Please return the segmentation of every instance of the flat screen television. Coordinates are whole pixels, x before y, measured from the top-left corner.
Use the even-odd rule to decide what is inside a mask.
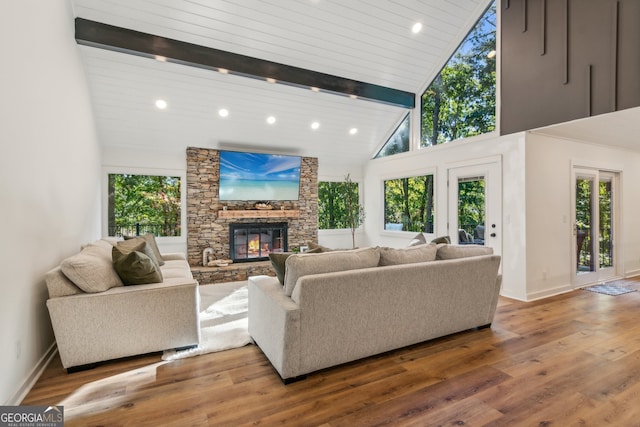
[[[299,199],[301,157],[297,156],[229,151],[220,151],[220,166],[219,201],[274,201],[295,200]]]

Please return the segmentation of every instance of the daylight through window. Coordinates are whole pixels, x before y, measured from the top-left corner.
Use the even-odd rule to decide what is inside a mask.
[[[407,114],[403,120],[391,136],[376,155],[374,158],[378,158],[409,151],[410,149],[410,114]]]
[[[121,174],[108,174],[108,228],[109,236],[139,235],[151,233],[158,237],[167,236],[181,236],[181,177]]]
[[[421,147],[436,145],[463,138],[487,133],[495,130],[496,78],[496,6],[494,2],[487,10],[422,96],[421,121]]]
[[[384,181],[385,230],[421,232],[433,233],[434,213],[434,182],[433,175],[420,176],[394,179]]]
[[[347,184],[343,182],[320,181],[318,184],[318,206],[319,230],[340,229],[348,229],[350,226],[348,221],[347,208],[344,195],[347,190]],[[359,201],[359,186],[354,182],[353,191],[355,191],[354,199]]]

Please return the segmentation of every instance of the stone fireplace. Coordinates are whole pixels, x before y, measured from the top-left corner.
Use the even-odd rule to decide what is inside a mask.
[[[233,223],[229,225],[229,240],[230,246],[229,250],[230,258],[235,262],[250,262],[267,260],[269,253],[286,252],[288,248],[287,225],[286,221],[276,223]]]
[[[215,149],[189,147],[186,152],[187,156],[187,242],[188,260],[195,278],[202,284],[244,280],[250,275],[275,274],[265,253],[260,254],[261,262],[242,262],[238,260],[225,267],[203,266],[203,251],[207,249],[211,260],[232,260],[230,234],[230,225],[235,224],[257,224],[261,227],[268,223],[287,222],[287,235],[286,250],[291,251],[318,239],[318,201],[317,182],[318,158],[302,157],[299,199],[290,201],[272,201],[273,210],[256,210],[255,205],[256,201],[219,201],[219,151]],[[269,250],[280,250],[279,246]]]

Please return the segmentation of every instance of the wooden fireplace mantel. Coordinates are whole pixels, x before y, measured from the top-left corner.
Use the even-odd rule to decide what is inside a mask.
[[[299,218],[299,210],[280,210],[276,209],[272,210],[263,210],[254,209],[250,210],[218,210],[218,218]]]

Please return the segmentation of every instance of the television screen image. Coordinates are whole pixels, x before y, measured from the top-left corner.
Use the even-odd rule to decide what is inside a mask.
[[[219,199],[223,201],[257,201],[298,200],[299,196],[301,158],[297,156],[227,151],[220,151],[220,170]]]

